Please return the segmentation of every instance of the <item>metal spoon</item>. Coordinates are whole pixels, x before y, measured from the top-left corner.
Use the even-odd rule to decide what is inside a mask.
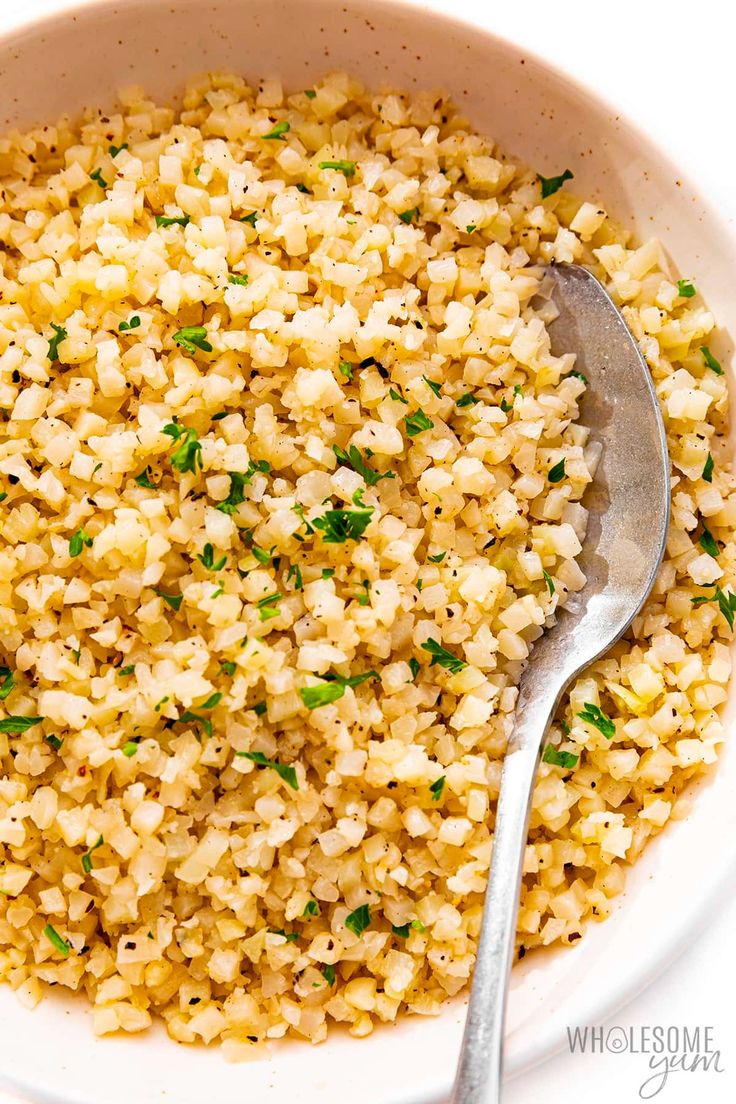
[[[555,284],[553,298],[561,314],[549,327],[554,353],[576,352],[578,366],[590,383],[581,407],[581,420],[603,446],[602,456],[584,505],[591,511],[580,563],[588,582],[559,615],[556,623],[536,644],[521,682],[514,729],[503,764],[489,881],[468,1013],[453,1095],[453,1104],[499,1104],[501,1091],[503,1035],[507,989],[514,948],[522,865],[534,784],[548,726],[569,683],[583,669],[609,649],[629,626],[650,593],[663,556],[670,508],[669,458],[660,410],[647,366],[621,315],[598,280],[583,267],[559,264],[550,268]]]

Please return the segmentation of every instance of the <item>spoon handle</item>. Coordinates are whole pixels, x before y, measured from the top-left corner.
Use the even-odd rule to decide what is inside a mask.
[[[502,1050],[507,990],[513,955],[522,869],[533,790],[544,736],[560,695],[550,695],[549,690],[531,701],[520,702],[515,719],[515,730],[504,760],[498,803],[490,873],[470,1000],[452,1100],[453,1104],[498,1104],[501,1098]]]

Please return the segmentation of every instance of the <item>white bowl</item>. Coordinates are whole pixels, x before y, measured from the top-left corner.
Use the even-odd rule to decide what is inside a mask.
[[[397,0],[259,0],[94,0],[6,33],[0,40],[0,129],[48,119],[86,104],[111,106],[116,88],[136,81],[158,97],[172,97],[191,73],[207,69],[234,69],[252,80],[278,74],[288,88],[302,88],[329,69],[346,68],[370,85],[449,88],[479,129],[547,175],[572,168],[578,194],[596,198],[641,236],[660,235],[680,270],[693,277],[724,327],[736,321],[731,289],[736,247],[731,231],[694,191],[679,170],[632,125],[588,91],[509,42]],[[54,993],[32,1013],[21,1008],[8,988],[0,985],[0,1036],[5,1040],[0,1080],[35,1099],[74,1104],[128,1104],[130,1100],[200,1104],[214,1091],[220,1104],[276,1104],[291,1099],[303,1104],[429,1104],[444,1098],[451,1084],[466,1004],[458,999],[437,1019],[408,1018],[361,1041],[336,1032],[322,1047],[290,1042],[275,1047],[268,1057],[240,1066],[226,1065],[217,1049],[177,1047],[159,1027],[145,1036],[94,1039],[86,1004]],[[518,1073],[564,1045],[566,1025],[596,1024],[640,990],[681,951],[714,908],[733,875],[736,820],[736,754],[726,746],[718,770],[699,784],[691,815],[667,828],[631,871],[621,905],[609,922],[593,927],[575,948],[529,956],[513,973],[507,1045],[509,1074]]]

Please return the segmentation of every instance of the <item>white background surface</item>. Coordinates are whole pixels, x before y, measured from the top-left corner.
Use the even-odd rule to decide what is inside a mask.
[[[692,179],[720,202],[724,215],[736,222],[736,142],[733,136],[733,44],[736,39],[736,7],[719,0],[620,0],[615,7],[598,0],[528,0],[523,4],[516,0],[429,0],[425,6],[465,17],[525,45],[593,87],[625,113],[636,116],[642,126],[677,159],[678,152],[692,164],[692,149],[698,149],[697,169],[689,171]],[[665,1104],[687,1104],[698,1098],[710,1104],[731,1104],[736,1098],[736,1013],[733,1006],[736,987],[736,902],[735,898],[703,933],[694,933],[692,945],[661,979],[609,1020],[606,1027],[711,1026],[725,1073],[674,1072],[654,1099]],[[650,1074],[647,1055],[625,1053],[584,1055],[564,1053],[509,1084],[503,1104],[573,1104],[588,1100],[597,1104],[629,1104],[640,1099],[639,1088]],[[20,11],[27,15],[65,7],[63,0],[0,0],[0,29]],[[713,840],[714,847],[736,848],[736,840]],[[15,1099],[0,1093],[0,1104],[18,1104]],[[683,887],[683,893],[698,893],[695,887]]]

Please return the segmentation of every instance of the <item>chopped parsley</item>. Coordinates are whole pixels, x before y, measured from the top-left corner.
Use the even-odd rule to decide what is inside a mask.
[[[323,579],[328,579],[333,577],[335,573],[335,569],[331,568],[325,568],[322,570],[321,577]]]
[[[119,332],[124,332],[135,329],[140,327],[141,323],[140,315],[132,315],[128,321],[121,321],[118,326]]]
[[[338,367],[340,372],[348,381],[352,381],[353,377],[353,368],[349,361],[340,361]]]
[[[551,577],[546,570],[543,569],[543,577],[549,591],[549,595],[552,596],[555,594],[555,585]]]
[[[154,588],[154,593],[161,598],[175,611],[179,611],[183,600],[183,595],[168,594]]]
[[[736,595],[732,592],[726,593],[717,585],[712,596],[697,596],[691,600],[694,606],[698,606],[704,603],[717,602],[720,610],[727,622],[730,628],[734,629],[734,616],[736,613]]]
[[[198,559],[207,570],[215,572],[219,571],[225,566],[228,556],[224,555],[216,561],[214,557],[214,550],[212,544],[208,542],[205,545],[202,553],[198,555]]]
[[[187,215],[175,216],[170,216],[156,215],[155,218],[156,225],[158,228],[169,227],[174,225],[178,225],[184,227],[189,224],[191,218]]]
[[[0,684],[0,700],[5,700],[12,691],[15,685],[13,672],[6,666],[0,666],[0,678],[3,680]]]
[[[83,870],[87,875],[92,871],[92,856],[93,852],[104,844],[104,839],[101,834],[98,839],[81,857],[81,863]]]
[[[415,657],[411,657],[408,662],[409,667],[412,675],[412,681],[415,681],[418,674],[421,668],[419,661]]]
[[[362,535],[370,522],[373,512],[372,506],[366,508],[353,510],[337,509],[329,509],[324,515],[314,518],[312,523],[314,527],[322,532],[324,543],[344,543],[348,540],[357,541]]]
[[[228,273],[228,282],[233,285],[243,286],[247,286],[250,277],[246,274]]]
[[[119,146],[112,144],[109,147],[109,154],[111,158],[115,159],[121,151],[129,149],[128,143],[124,143]]]
[[[4,501],[8,496],[8,492],[0,492],[0,502]]]
[[[105,189],[109,186],[106,180],[102,176],[99,168],[89,174],[90,179],[98,184],[100,188]]]
[[[317,901],[313,899],[310,899],[305,906],[302,915],[304,917],[311,917],[319,915],[320,910]]]
[[[158,485],[152,482],[149,477],[150,467],[148,465],[139,475],[134,477],[134,480],[139,486],[150,489],[155,489]]]
[[[701,346],[700,351],[704,358],[707,367],[711,369],[716,375],[723,375],[724,371],[720,363],[713,355],[707,346]]]
[[[287,582],[293,578],[295,589],[299,590],[303,590],[303,580],[301,570],[299,564],[291,564],[287,573]]]
[[[415,218],[419,216],[419,211],[418,206],[414,208],[408,209],[398,214],[399,219],[406,224],[411,224]]]
[[[135,668],[135,664],[129,664],[119,669],[119,674],[123,676],[128,676],[134,673]]]
[[[422,378],[425,383],[435,395],[436,397],[441,398],[441,384],[431,380],[425,375],[423,375]]]
[[[293,766],[283,764],[275,760],[267,758],[262,752],[235,752],[236,756],[246,758],[253,762],[259,767],[268,768],[275,770],[279,777],[295,790],[299,789],[298,781],[295,768]]]
[[[265,566],[267,564],[271,561],[271,553],[268,552],[262,549],[257,546],[253,545],[251,549],[251,553],[258,562]]]
[[[230,472],[229,474],[231,482],[228,497],[224,500],[216,505],[216,509],[226,514],[233,514],[237,508],[245,499],[243,492],[244,487],[248,481],[246,473]]]
[[[281,121],[274,126],[267,134],[260,136],[265,140],[277,140],[286,141],[284,135],[290,131],[290,123],[287,121]]]
[[[333,702],[343,697],[347,687],[355,688],[370,678],[380,678],[376,670],[370,670],[359,675],[347,678],[333,674],[324,677],[326,681],[316,685],[301,688],[299,692],[304,704],[311,710]]]
[[[478,403],[479,399],[474,396],[471,392],[466,392],[456,400],[456,407],[463,408]]]
[[[363,593],[359,593],[356,595],[359,606],[368,606],[370,603],[370,584],[369,580],[363,580],[361,584],[360,584],[363,589]]]
[[[476,224],[468,224],[466,227],[466,232],[469,234],[473,233],[477,228]]]
[[[288,943],[296,941],[300,935],[296,932],[287,933],[284,929],[268,929],[268,934],[274,934],[283,938]]]
[[[365,904],[360,906],[348,915],[345,920],[345,926],[358,937],[370,926],[370,910],[369,905]]]
[[[333,986],[335,982],[335,970],[333,965],[327,964],[320,969],[328,985],[329,986]]]
[[[442,552],[435,555],[427,555],[428,562],[436,564],[442,563],[448,553]]]
[[[714,558],[718,558],[720,552],[720,548],[714,537],[707,527],[703,524],[703,530],[699,539],[699,545],[707,554]]]
[[[339,462],[343,465],[351,468],[363,478],[368,486],[374,486],[382,479],[395,479],[395,472],[379,473],[366,464],[359,448],[351,444],[346,451],[337,446],[333,445],[332,450]]]
[[[548,474],[548,479],[550,483],[560,483],[565,476],[565,465],[566,459],[562,458],[559,462],[550,468]]]
[[[266,714],[267,710],[267,705],[265,701],[257,702],[252,708],[254,713],[258,716],[262,716]]]
[[[431,784],[429,788],[433,801],[438,802],[442,795],[446,782],[446,776],[442,775]]]
[[[201,455],[201,447],[196,430],[192,428],[185,428],[175,423],[170,423],[163,427],[162,432],[171,437],[178,447],[171,453],[169,458],[172,466],[182,473],[190,472],[194,473],[202,466]]]
[[[603,735],[608,740],[612,739],[616,732],[615,725],[611,718],[595,704],[585,702],[583,711],[576,715],[586,723],[598,729]]]
[[[282,597],[280,593],[277,591],[259,600],[256,604],[261,621],[266,621],[272,618],[279,616],[280,611],[278,605]]]
[[[208,737],[212,738],[213,730],[211,720],[198,712],[187,710],[177,719],[183,723],[190,723],[201,724],[205,731]],[[217,705],[223,696],[221,692],[215,692],[203,703],[196,708],[199,710],[211,710]]]
[[[714,466],[714,462],[712,454],[709,452],[708,456],[701,475],[701,478],[708,483],[712,483],[712,478]]]
[[[299,192],[303,194],[309,195],[313,194],[311,190],[302,182],[297,182],[296,187]]]
[[[408,400],[407,400],[397,392],[394,388],[389,388],[389,396],[392,400],[397,401],[405,405],[408,405]]]
[[[40,716],[28,716],[10,715],[0,720],[0,733],[15,734],[21,734],[42,721],[44,718]],[[58,741],[58,746],[61,747],[61,741]]]
[[[426,930],[424,925],[418,920],[413,920],[403,925],[391,925],[393,934],[401,938],[408,938],[409,934],[412,929],[419,931],[420,933]]]
[[[564,378],[568,378],[573,377],[580,379],[583,383],[588,384],[588,379],[583,373],[576,369],[569,371]]]
[[[304,90],[304,95],[311,100],[315,98],[317,94],[315,90],[311,89]]]
[[[420,408],[418,410],[404,417],[405,428],[408,436],[413,437],[424,431],[432,428],[434,424]]]
[[[558,750],[551,744],[546,745],[542,758],[543,762],[566,769],[571,769],[578,763],[579,755],[568,752]]]
[[[196,349],[206,352],[211,352],[213,347],[207,339],[207,332],[205,326],[187,326],[177,331],[173,336],[172,341],[192,356],[195,355]]]
[[[220,668],[223,673],[231,677],[235,674],[236,668],[236,664],[231,661],[221,661]]]
[[[69,542],[69,553],[70,557],[75,558],[79,556],[82,552],[84,547],[91,547],[93,543],[93,539],[84,528],[79,528],[73,535]]]
[[[67,331],[64,327],[51,322],[50,324],[54,332],[54,337],[49,340],[47,357],[50,362],[55,362],[58,358],[58,348],[60,343],[69,336]]]
[[[573,179],[573,174],[570,170],[566,169],[562,174],[548,178],[537,173],[538,179],[541,185],[542,197],[544,199],[557,192],[567,180]]]
[[[679,279],[677,285],[678,291],[678,295],[685,298],[692,298],[696,293],[696,289],[690,281],[685,279]]]
[[[51,748],[58,752],[60,750],[63,743],[63,740],[52,734],[50,735],[44,736],[44,741],[48,743]],[[2,731],[1,727],[0,731]]]
[[[356,162],[351,160],[326,160],[319,163],[319,169],[331,169],[341,172],[347,177],[352,177],[356,171]]]
[[[250,224],[255,229],[255,223],[259,213],[254,211],[247,215],[241,217],[240,221]]]
[[[43,932],[46,937],[58,952],[65,958],[69,956],[71,949],[70,944],[60,936],[53,926],[49,923],[44,927]]]
[[[422,649],[428,652],[432,657],[429,667],[431,667],[437,664],[449,670],[452,674],[456,674],[467,666],[467,663],[442,647],[435,639],[431,638],[421,644]]]

